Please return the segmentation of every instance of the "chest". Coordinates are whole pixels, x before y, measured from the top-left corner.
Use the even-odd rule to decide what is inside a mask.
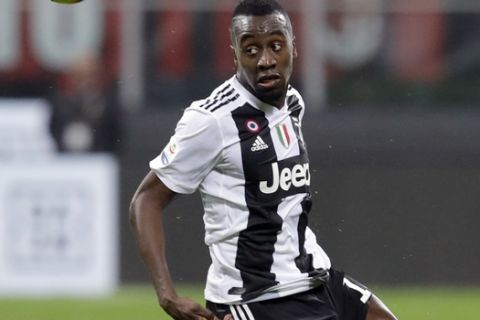
[[[228,142],[224,154],[224,164],[227,169],[245,180],[245,185],[255,191],[259,196],[276,194],[282,197],[292,193],[305,192],[305,188],[309,185],[310,176],[308,166],[308,157],[301,131],[301,126],[298,112],[282,111],[267,113],[252,107],[247,104],[233,111],[229,127]]]

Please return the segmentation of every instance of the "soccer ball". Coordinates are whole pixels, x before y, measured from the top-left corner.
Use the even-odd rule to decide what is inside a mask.
[[[84,0],[52,0],[50,1],[62,4],[72,4],[77,3],[82,1]]]

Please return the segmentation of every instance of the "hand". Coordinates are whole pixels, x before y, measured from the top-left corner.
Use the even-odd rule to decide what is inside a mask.
[[[175,320],[220,320],[209,310],[203,307],[194,301],[188,298],[182,297],[176,297],[172,300],[164,301],[162,304],[163,309]]]

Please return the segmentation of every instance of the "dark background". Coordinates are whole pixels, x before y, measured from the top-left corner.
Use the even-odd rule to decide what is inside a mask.
[[[323,10],[309,10],[308,4],[321,2],[281,0],[290,13],[299,53],[292,82],[307,97],[309,84],[324,94],[323,99],[309,101],[303,127],[310,155],[314,204],[310,218],[310,225],[335,265],[368,284],[457,284],[480,285],[480,237],[477,230],[480,225],[480,6],[478,0],[444,1],[419,0],[415,1],[327,0]],[[0,28],[0,98],[41,98],[51,106],[52,117],[50,127],[59,152],[73,153],[109,152],[120,161],[120,266],[122,282],[147,281],[147,273],[140,260],[128,222],[128,206],[135,189],[149,169],[147,163],[163,149],[184,109],[193,100],[204,97],[221,82],[234,73],[228,31],[232,9],[238,0],[86,1],[72,6],[62,6],[46,1],[9,1],[0,13],[0,20],[12,29]],[[202,211],[199,195],[181,196],[169,208],[166,219],[170,268],[176,281],[203,282],[209,262],[208,252],[203,243]],[[79,123],[88,128],[92,143],[79,146],[63,141],[72,124]],[[308,82],[306,59],[321,67],[324,83]],[[70,40],[97,37],[81,50],[69,50]],[[324,32],[310,32],[311,25],[304,23],[311,14],[314,22],[323,22]],[[372,53],[360,60],[352,54],[365,46]],[[370,22],[380,20],[378,32],[369,32]],[[61,65],[45,52],[68,58]],[[51,17],[40,26],[33,24],[38,18]],[[45,42],[43,36],[52,34],[56,36]],[[368,41],[355,41],[366,33]],[[319,44],[328,54],[323,54],[316,49]],[[99,29],[89,29],[97,20]],[[346,52],[349,59],[337,59]],[[346,40],[339,46],[333,40]],[[79,38],[78,30],[87,33]]]
[[[304,133],[309,151],[314,204],[310,217],[310,225],[322,246],[331,257],[333,265],[367,283],[384,284],[480,284],[480,237],[477,230],[480,223],[480,125],[480,114],[473,112],[429,112],[424,110],[398,113],[393,111],[352,113],[334,112],[306,115],[304,122]],[[125,147],[121,156],[121,276],[124,281],[131,282],[147,280],[146,271],[139,258],[128,223],[128,203],[136,187],[148,170],[148,161],[157,155],[168,141],[182,110],[166,112],[149,111],[129,117],[126,123]],[[192,196],[180,196],[167,210],[165,227],[168,241],[167,252],[174,279],[179,282],[203,282],[209,263],[208,251],[203,243],[203,227],[201,201],[196,193]]]

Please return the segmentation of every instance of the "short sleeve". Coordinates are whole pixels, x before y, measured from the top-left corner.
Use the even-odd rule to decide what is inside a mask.
[[[188,108],[183,115],[176,127],[175,132],[170,141],[160,154],[150,162],[150,167],[165,185],[174,192],[186,194],[192,193],[196,190],[218,161],[223,145],[223,141],[220,129],[217,121],[211,113],[193,108]]]

